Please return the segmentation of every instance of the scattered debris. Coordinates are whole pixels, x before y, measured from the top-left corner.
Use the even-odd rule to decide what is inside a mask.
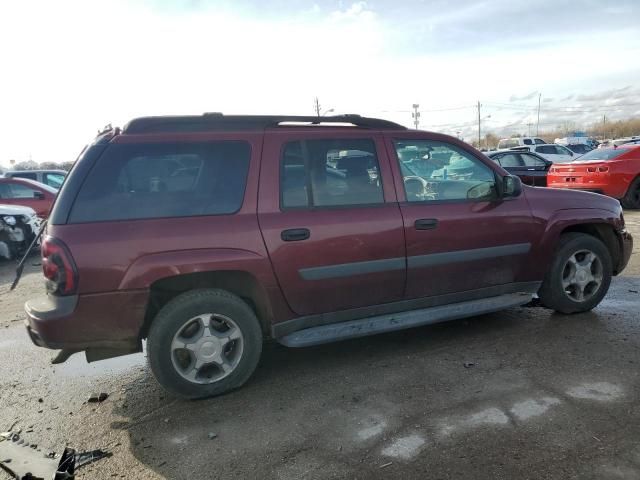
[[[629,289],[628,291],[631,293],[639,293],[639,291],[637,290]]]
[[[394,462],[390,462],[386,463],[382,465],[381,464],[379,468],[382,469],[392,465],[393,463]]]
[[[102,392],[98,394],[91,394],[91,395],[88,400],[89,403],[100,403],[104,401],[110,396],[106,393]]]
[[[218,435],[216,433],[210,432],[208,434],[208,438],[211,440],[217,438]]]
[[[38,402],[41,403],[43,403],[43,398],[38,398]]]
[[[0,436],[0,458],[0,467],[18,479],[23,480],[69,480],[74,478],[76,469],[106,457],[111,457],[111,453],[100,450],[78,453],[73,449],[66,447],[58,459],[56,453],[52,451],[44,454],[39,450],[37,444],[26,443],[17,432],[6,432]]]
[[[470,368],[476,365],[474,362],[464,362],[464,365],[463,363],[464,368]]]

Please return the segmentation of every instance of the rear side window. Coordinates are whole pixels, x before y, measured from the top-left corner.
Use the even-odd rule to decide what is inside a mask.
[[[524,161],[524,165],[528,167],[536,167],[545,166],[546,164],[543,160],[533,155],[523,153],[523,154],[520,155],[521,159]]]
[[[287,143],[284,148],[281,163],[281,208],[335,207],[340,206],[382,204],[384,200],[379,174],[379,166],[373,141],[368,139],[329,139],[299,141]]]
[[[69,223],[75,223],[152,218],[231,214],[239,210],[242,204],[250,158],[250,146],[245,142],[226,141],[222,142],[137,144],[116,144],[110,145],[89,173],[78,194],[70,214]]]

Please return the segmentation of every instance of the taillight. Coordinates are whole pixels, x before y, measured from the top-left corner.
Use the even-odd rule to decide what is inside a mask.
[[[47,282],[47,291],[52,294],[62,296],[75,294],[78,286],[78,276],[76,267],[72,257],[68,249],[64,243],[59,240],[47,235],[43,240],[41,248],[43,272]]]
[[[588,167],[587,170],[588,173],[595,173],[597,171],[595,167]]]
[[[609,167],[607,166],[600,166],[602,167],[598,167],[598,172],[603,173],[605,173],[609,171]]]

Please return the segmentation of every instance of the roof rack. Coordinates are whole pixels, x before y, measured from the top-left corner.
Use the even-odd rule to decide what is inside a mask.
[[[241,115],[224,115],[220,113],[206,113],[199,116],[166,116],[142,117],[131,120],[121,131],[125,134],[156,133],[165,132],[198,132],[216,130],[228,131],[237,130],[263,130],[270,127],[295,125],[303,126],[318,125],[329,125],[378,129],[407,130],[404,126],[382,119],[363,117],[354,114],[330,116],[285,116],[269,115],[263,116]]]

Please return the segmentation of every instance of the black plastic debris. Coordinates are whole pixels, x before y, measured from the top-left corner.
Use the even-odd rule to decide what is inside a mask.
[[[476,365],[474,362],[464,362],[464,365],[463,363],[464,368],[470,368]]]
[[[108,394],[103,392],[102,393],[96,394],[95,393],[90,396],[88,400],[89,403],[100,403],[104,401],[108,398]]]

